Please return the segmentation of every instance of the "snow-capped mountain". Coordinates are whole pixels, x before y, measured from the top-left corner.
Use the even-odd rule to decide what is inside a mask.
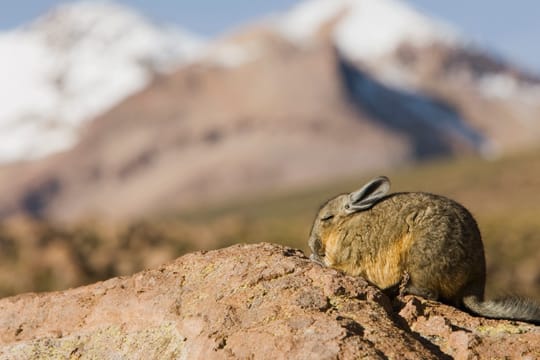
[[[434,89],[426,85],[426,78],[433,78],[433,74],[425,74],[434,67],[421,58],[434,59],[443,51],[446,58],[460,58],[457,64],[444,65],[457,77],[487,99],[520,101],[534,107],[540,97],[540,84],[517,75],[516,70],[503,66],[470,65],[468,58],[478,62],[478,57],[466,55],[472,46],[465,36],[448,24],[418,12],[401,0],[307,0],[298,4],[286,13],[262,20],[253,32],[253,25],[231,36],[204,45],[200,38],[174,27],[156,25],[127,7],[108,2],[78,2],[60,6],[31,23],[9,32],[0,33],[0,98],[4,101],[0,111],[0,163],[35,158],[69,148],[78,141],[83,124],[111,108],[130,95],[144,88],[157,72],[166,72],[188,62],[200,63],[227,68],[235,68],[260,59],[274,50],[275,38],[284,39],[299,49],[307,49],[320,43],[321,37],[328,37],[341,56],[357,64],[385,85],[408,92],[431,93]]]
[[[308,48],[320,42],[322,37],[330,41],[340,56],[385,87],[413,95],[405,99],[406,107],[413,109],[423,119],[438,128],[448,117],[445,110],[430,106],[426,107],[424,101],[409,101],[426,96],[453,104],[461,115],[460,124],[449,133],[457,131],[464,137],[470,139],[471,130],[461,127],[464,123],[484,133],[484,141],[480,143],[476,140],[477,150],[488,156],[537,143],[540,132],[536,119],[540,111],[540,77],[529,74],[514,66],[469,38],[451,25],[432,16],[422,13],[400,0],[309,0],[300,3],[287,13],[273,20],[273,30],[297,46]],[[371,82],[361,80],[355,84],[355,91],[358,99],[365,103],[366,99],[371,98],[382,106],[381,110],[388,106],[385,91],[375,93]],[[410,126],[410,122],[406,120],[402,127]],[[400,117],[395,114],[394,121],[399,121]],[[489,112],[496,107],[499,111]],[[407,115],[401,119],[410,119]]]
[[[328,23],[336,22],[330,26],[330,37],[337,50],[349,60],[359,62],[381,81],[391,86],[408,90],[418,87],[419,80],[416,73],[405,67],[398,51],[405,49],[419,49],[433,47],[442,47],[464,52],[484,52],[483,45],[475,43],[453,26],[440,19],[420,12],[401,0],[309,0],[300,3],[288,12],[274,19],[274,26],[277,32],[297,45],[306,47],[317,41],[321,31]],[[486,97],[497,98],[510,96],[538,100],[540,96],[540,88],[537,81],[532,81],[515,75],[516,71],[503,66],[484,66],[483,70],[475,79],[475,85]],[[498,62],[497,55],[487,53],[492,62]]]
[[[110,59],[121,42],[114,39],[113,47],[98,46],[100,55],[94,55],[95,45],[84,47],[85,41],[64,37],[62,30],[50,36],[33,34],[31,29],[47,23],[47,17],[21,30],[32,34],[42,43],[20,61],[41,80],[24,91],[34,93],[42,109],[56,109],[47,114],[65,114],[63,125],[78,117],[76,110],[83,105],[99,115],[89,123],[76,145],[59,156],[0,168],[0,216],[22,212],[39,217],[68,220],[91,214],[119,218],[190,207],[268,190],[287,189],[411,163],[424,159],[476,154],[490,157],[539,145],[540,136],[540,80],[469,42],[465,36],[444,23],[419,13],[399,0],[307,0],[283,15],[267,18],[185,53],[190,66],[183,66],[144,87],[144,80],[134,81],[144,88],[113,107],[120,98],[100,93],[102,83],[114,79],[126,66],[125,80],[150,78],[152,72],[162,68],[162,58],[140,51],[122,66]],[[78,60],[60,62],[73,79],[51,77],[49,72],[35,69],[58,69],[58,60],[49,58],[51,43],[69,50],[65,58]],[[109,112],[90,106],[93,98],[108,100]],[[92,68],[109,60],[106,67],[113,70],[98,78]],[[60,97],[80,101],[58,107]],[[48,115],[44,126],[59,118]],[[78,96],[69,97],[68,87]],[[33,63],[35,56],[44,61]],[[104,27],[118,29],[118,25]]]
[[[322,27],[334,18],[341,17],[333,29],[332,34],[335,45],[341,52],[352,59],[368,61],[372,61],[393,51],[404,43],[423,46],[438,42],[453,44],[460,42],[458,32],[449,25],[440,20],[428,17],[413,9],[403,2],[398,0],[313,0],[302,2],[276,21],[278,31],[286,37],[299,44],[307,44],[315,38]]]
[[[147,85],[155,73],[168,71],[194,58],[203,44],[198,37],[176,28],[155,25],[129,8],[108,2],[78,2],[59,6],[30,24],[8,32],[0,33],[0,95],[2,102],[0,109],[0,162],[12,161],[37,157],[68,148],[77,141],[82,123],[109,109],[123,99]]]

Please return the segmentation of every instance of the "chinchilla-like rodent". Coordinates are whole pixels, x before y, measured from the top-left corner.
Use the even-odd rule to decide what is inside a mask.
[[[390,187],[389,179],[383,176],[372,180],[357,191],[337,196],[324,204],[319,211],[312,228],[309,243],[312,252],[311,259],[325,266],[332,267],[354,276],[361,276],[382,289],[390,289],[402,284],[405,293],[421,296],[433,300],[440,300],[458,307],[464,306],[473,313],[490,318],[511,319],[540,323],[540,306],[531,300],[510,297],[504,299],[484,301],[484,292],[486,272],[483,244],[477,224],[470,212],[458,203],[443,196],[419,192],[408,192],[388,194]]]

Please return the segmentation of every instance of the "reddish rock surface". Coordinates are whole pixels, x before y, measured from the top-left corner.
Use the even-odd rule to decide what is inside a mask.
[[[166,359],[223,358],[321,359],[352,358],[430,359],[441,358],[515,358],[534,359],[540,357],[540,327],[518,322],[490,320],[471,316],[454,308],[414,297],[408,297],[393,306],[385,295],[362,279],[346,276],[334,270],[323,268],[311,262],[299,251],[277,245],[260,244],[256,245],[238,245],[215,251],[189,254],[157,269],[65,291],[39,294],[25,294],[0,300],[0,359],[64,358],[69,359],[104,358]]]

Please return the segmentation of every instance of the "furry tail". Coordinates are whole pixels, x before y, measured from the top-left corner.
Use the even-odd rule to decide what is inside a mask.
[[[532,300],[515,297],[511,297],[493,300],[483,301],[476,295],[468,295],[463,298],[463,302],[466,308],[475,313],[481,316],[492,318],[502,319],[517,320],[529,322],[536,324],[540,324],[540,305]]]

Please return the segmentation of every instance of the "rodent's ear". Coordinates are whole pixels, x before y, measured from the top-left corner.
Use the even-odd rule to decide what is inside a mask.
[[[383,175],[372,180],[366,184],[360,189],[349,194],[348,202],[345,206],[347,212],[351,213],[371,208],[375,203],[387,194],[390,189],[390,180]]]

